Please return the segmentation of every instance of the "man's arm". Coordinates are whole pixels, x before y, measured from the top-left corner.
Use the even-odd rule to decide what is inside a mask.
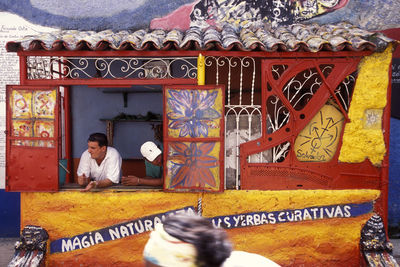
[[[114,184],[113,183],[111,180],[107,179],[104,179],[100,181],[92,181],[88,184],[87,184],[86,188],[81,190],[82,192],[86,192],[91,190],[93,188],[101,188],[108,187]]]
[[[78,177],[78,183],[80,186],[84,186],[88,185],[88,184],[90,180],[88,176],[87,178],[84,172],[83,175],[79,176]]]
[[[129,175],[127,176],[123,176],[122,179],[122,184],[126,186],[149,185],[147,186],[159,186],[163,185],[163,178],[159,178],[143,177],[138,177],[133,175]]]
[[[83,152],[80,158],[79,164],[77,170],[77,180],[79,185],[82,186],[87,186],[90,181],[90,176],[89,178],[90,172],[90,155],[87,150]]]

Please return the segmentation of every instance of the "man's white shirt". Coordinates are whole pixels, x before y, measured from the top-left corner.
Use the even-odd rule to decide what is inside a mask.
[[[109,179],[114,183],[119,183],[120,179],[121,167],[122,163],[122,159],[119,153],[115,148],[111,147],[107,147],[107,152],[105,157],[99,166],[95,159],[91,158],[90,154],[87,150],[82,153],[77,171],[78,176],[85,174],[85,176],[97,180],[95,181],[100,181],[105,179]]]

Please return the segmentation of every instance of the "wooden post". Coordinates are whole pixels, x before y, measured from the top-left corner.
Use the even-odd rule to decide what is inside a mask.
[[[197,64],[197,69],[198,85],[205,85],[205,60],[204,56],[200,53],[198,57]]]

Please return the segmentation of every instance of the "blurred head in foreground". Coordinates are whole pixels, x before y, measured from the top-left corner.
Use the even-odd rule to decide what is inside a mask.
[[[194,266],[207,267],[219,267],[230,256],[232,247],[228,239],[224,230],[215,228],[210,221],[202,217],[193,215],[182,215],[170,216],[164,220],[163,224],[157,224],[146,245],[144,251],[144,258],[147,266],[196,267]]]

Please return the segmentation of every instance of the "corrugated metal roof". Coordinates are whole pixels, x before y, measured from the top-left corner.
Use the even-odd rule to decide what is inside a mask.
[[[58,31],[35,36],[27,36],[20,40],[8,42],[6,46],[8,52],[40,50],[58,51],[63,50],[135,50],[139,51],[148,50],[208,50],[231,51],[265,51],[269,52],[282,51],[309,51],[313,52],[324,51],[341,51],[345,50],[356,51],[368,50],[373,51],[381,51],[393,40],[380,33],[372,32],[357,28],[347,23],[341,23],[336,25],[312,25],[295,24],[288,26],[283,26],[273,29],[266,25],[262,28],[254,29],[238,29],[227,24],[221,29],[210,28],[203,30],[199,28],[193,27],[184,32],[177,30],[166,31],[162,30],[139,30],[132,32],[127,30],[116,32],[109,30],[99,32],[70,30]]]

